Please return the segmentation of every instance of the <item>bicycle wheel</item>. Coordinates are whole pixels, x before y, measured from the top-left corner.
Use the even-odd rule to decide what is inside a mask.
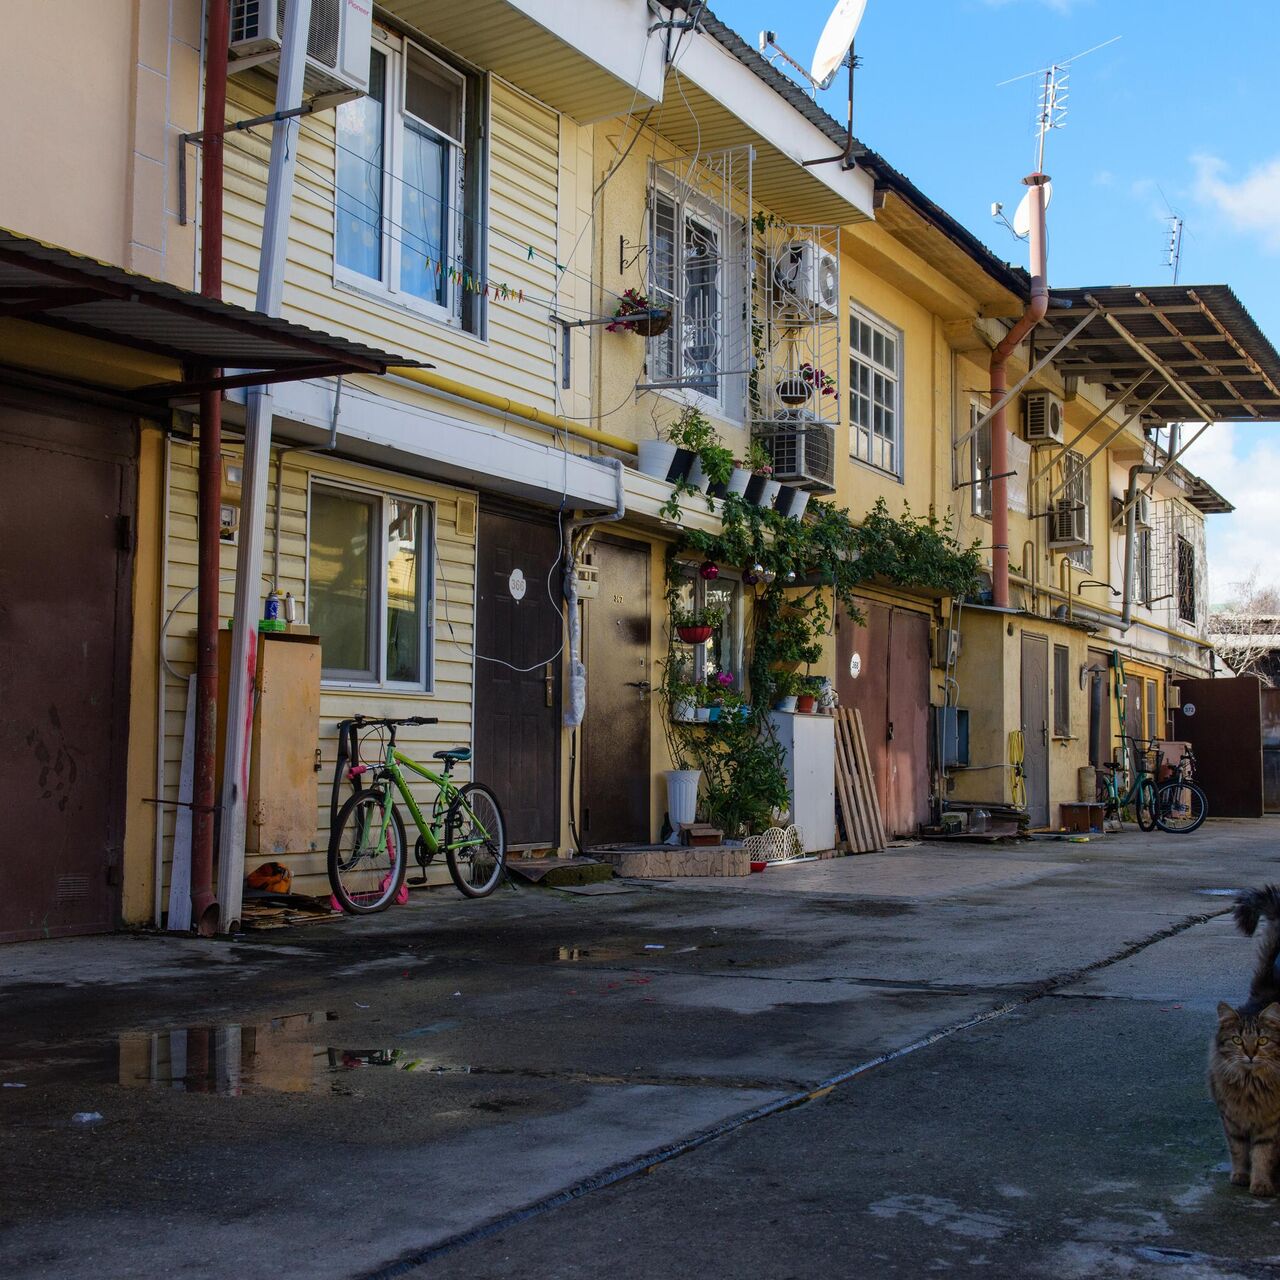
[[[1198,785],[1189,781],[1176,781],[1167,783],[1158,789],[1155,811],[1155,821],[1162,830],[1172,833],[1185,834],[1196,830],[1207,817],[1207,797]]]
[[[488,787],[474,782],[463,785],[447,811],[445,821],[445,851],[448,868],[456,886],[466,897],[479,898],[492,893],[500,881],[505,867],[506,852],[505,825],[497,799]]]
[[[1156,829],[1156,811],[1157,797],[1154,783],[1150,777],[1144,776],[1140,781],[1134,804],[1138,824],[1142,831],[1149,832]]]
[[[385,792],[364,791],[348,799],[340,812],[330,838],[328,854],[328,874],[334,896],[344,911],[353,914],[371,914],[385,909],[399,892],[406,873],[406,839],[403,821],[393,805],[389,808],[389,819],[384,821]]]

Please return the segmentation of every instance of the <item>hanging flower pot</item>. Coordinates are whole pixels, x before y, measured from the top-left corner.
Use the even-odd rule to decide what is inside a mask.
[[[813,389],[801,374],[794,374],[783,377],[776,385],[776,392],[780,401],[787,406],[796,407],[805,404],[811,396]]]
[[[693,645],[705,643],[713,633],[712,626],[699,625],[697,626],[682,626],[677,628],[677,635],[682,643]]]
[[[611,332],[632,332],[647,337],[659,336],[670,327],[672,317],[670,309],[655,308],[646,295],[635,289],[626,289],[620,297],[613,319],[605,328]]]
[[[646,315],[627,319],[623,327],[631,332],[647,337],[656,337],[666,332],[670,327],[673,318],[670,311],[655,310]]]

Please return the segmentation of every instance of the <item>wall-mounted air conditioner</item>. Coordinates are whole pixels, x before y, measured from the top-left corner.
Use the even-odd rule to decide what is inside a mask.
[[[1137,495],[1134,507],[1136,528],[1143,530],[1150,530],[1153,526],[1151,495],[1144,493]],[[1125,519],[1122,513],[1125,505],[1125,499],[1121,497],[1112,497],[1112,523],[1115,528],[1122,529],[1125,524]]]
[[[367,0],[312,0],[303,91],[307,98],[338,93],[366,93],[368,89],[372,27],[372,4]],[[284,33],[286,0],[232,0],[230,28],[230,74],[256,69],[273,75],[277,72]]]
[[[1051,548],[1064,549],[1087,546],[1087,512],[1084,506],[1070,498],[1061,498],[1056,501],[1047,516],[1049,528],[1049,544]]]
[[[1062,399],[1050,392],[1036,391],[1025,395],[1024,414],[1024,438],[1031,443],[1064,443],[1064,416]]]
[[[839,316],[839,263],[835,254],[808,240],[787,242],[778,249],[773,262],[774,287],[799,310],[807,314]]]
[[[808,489],[834,490],[835,446],[835,431],[832,425],[818,421],[810,411],[803,409],[792,409],[779,412],[759,437],[772,462],[774,479]]]

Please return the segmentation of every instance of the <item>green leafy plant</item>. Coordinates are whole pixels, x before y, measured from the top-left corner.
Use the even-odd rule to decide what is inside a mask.
[[[772,458],[765,446],[758,440],[753,440],[750,446],[744,463],[745,467],[755,475],[769,477],[773,475],[773,465]]]
[[[674,630],[693,628],[709,627],[715,630],[722,624],[724,617],[723,610],[714,606],[701,609],[673,609],[671,613],[671,625]]]

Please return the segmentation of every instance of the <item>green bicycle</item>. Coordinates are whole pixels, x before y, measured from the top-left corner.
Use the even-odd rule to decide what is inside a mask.
[[[1121,790],[1119,775],[1124,767],[1114,762],[1105,762],[1101,767],[1104,772],[1097,778],[1098,798],[1104,805],[1104,818],[1120,820],[1123,809],[1132,808],[1140,829],[1148,833],[1157,826],[1157,794],[1153,774],[1143,767],[1146,758],[1150,753],[1151,747],[1126,734],[1122,741],[1132,746],[1133,782],[1127,792]]]
[[[432,753],[444,766],[439,774],[408,757],[395,746],[398,727],[438,723],[434,717],[370,718],[359,716],[341,725],[342,746],[335,784],[335,798],[343,773],[357,790],[343,805],[332,822],[328,853],[328,873],[333,895],[345,912],[364,915],[384,910],[402,890],[408,865],[406,828],[393,800],[397,791],[419,832],[413,853],[424,870],[442,848],[453,883],[466,897],[479,898],[492,893],[502,879],[506,858],[505,826],[499,802],[491,789],[477,782],[455,785],[450,776],[454,765],[470,760],[470,749],[458,747]],[[386,729],[381,764],[367,765],[359,762],[358,735],[363,729]],[[428,822],[411,791],[404,770],[412,771],[437,787]]]

